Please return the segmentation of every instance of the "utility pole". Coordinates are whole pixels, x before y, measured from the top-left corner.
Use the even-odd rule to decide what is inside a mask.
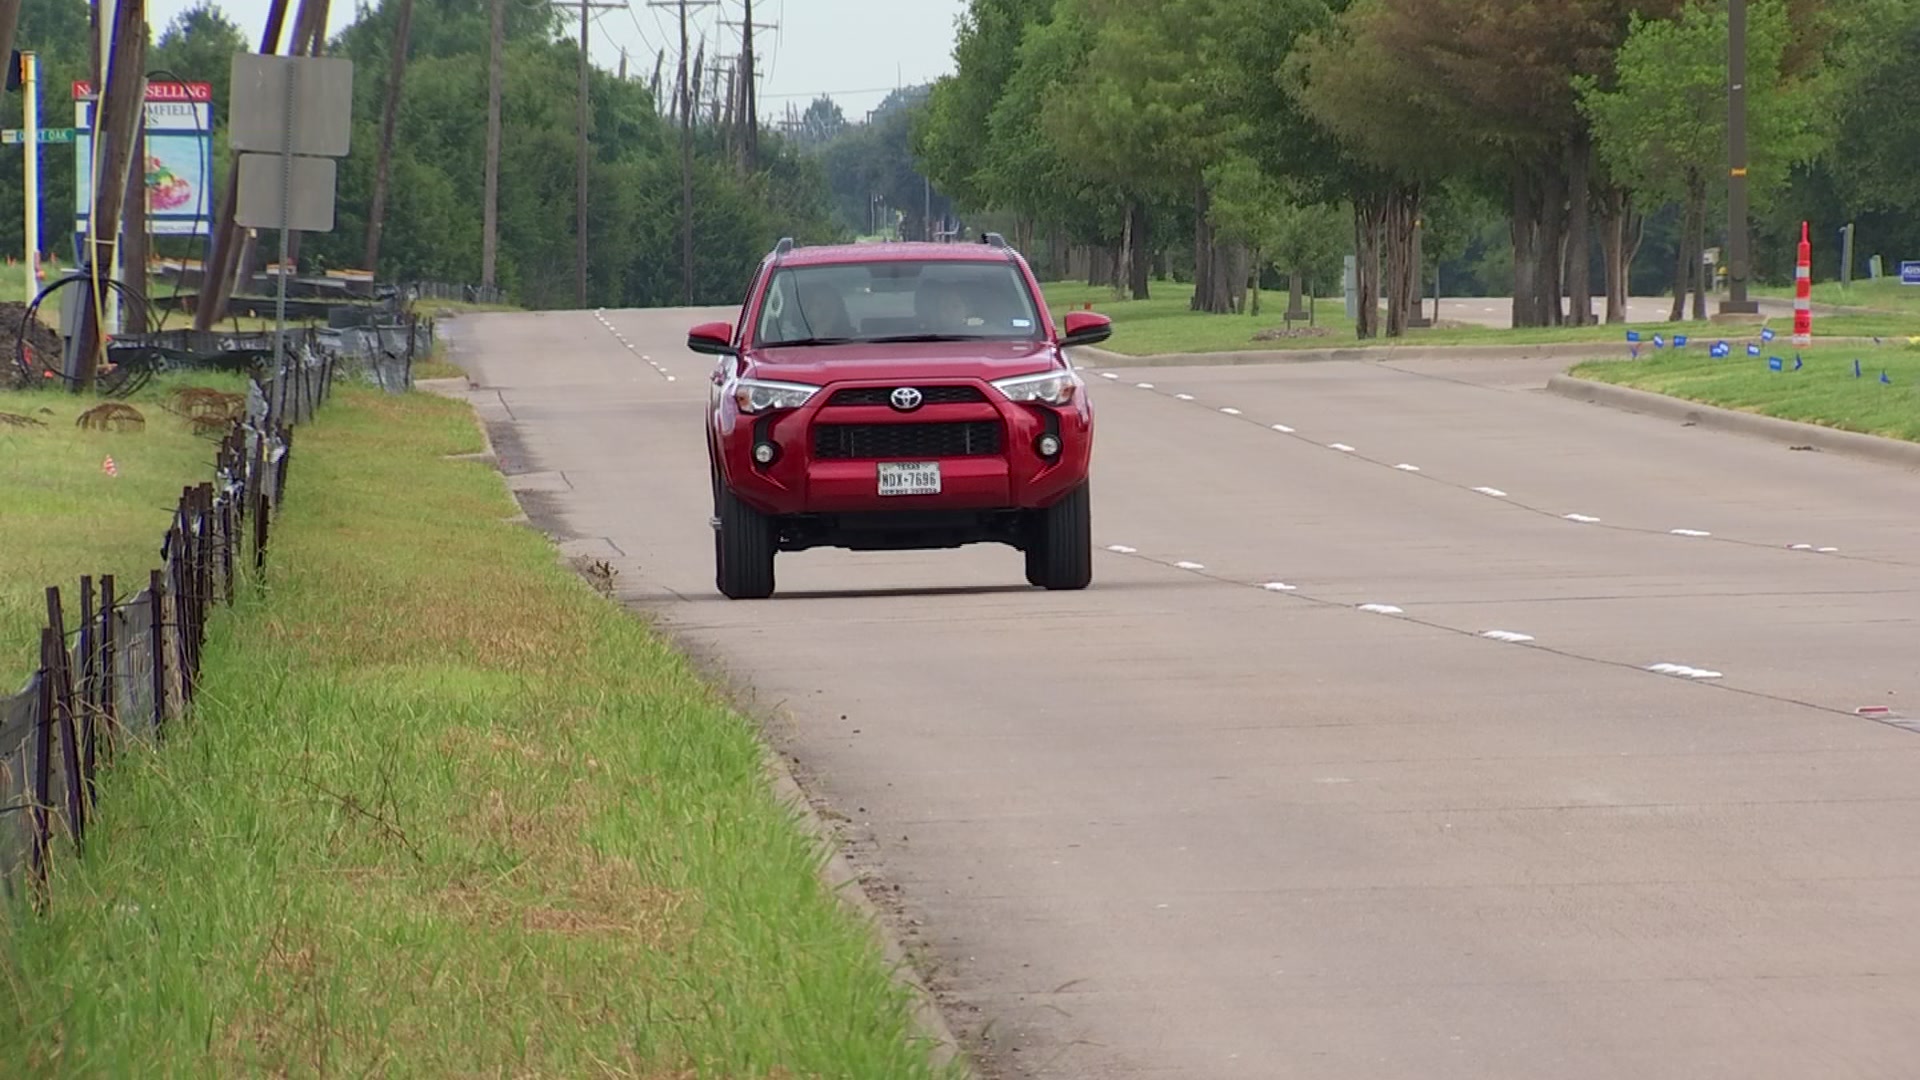
[[[105,280],[112,272],[127,185],[126,176],[136,127],[145,121],[145,46],[147,35],[144,0],[120,0],[100,23],[109,36],[107,47],[102,49],[94,115],[95,163],[89,225],[92,234],[88,259],[95,280]],[[70,386],[77,392],[91,391],[104,352],[105,334],[112,331],[100,318],[108,314],[103,293],[90,286],[89,302],[84,304],[69,363]]]
[[[382,236],[393,141],[410,40],[410,26],[413,0],[400,0],[400,7],[392,40],[389,73],[386,91],[381,140],[378,149],[376,170],[367,230],[363,267],[377,279],[379,250]]]
[[[10,62],[16,36],[18,20],[23,0],[0,0],[0,63]]]
[[[1720,305],[1720,314],[1753,315],[1759,311],[1757,302],[1749,300],[1747,290],[1750,270],[1746,82],[1747,0],[1729,0],[1728,83],[1728,151],[1729,155],[1728,200],[1728,296]]]
[[[209,330],[223,311],[231,293],[234,268],[238,260],[239,229],[233,218],[238,189],[238,157],[230,164],[226,181],[210,231],[209,255],[202,267],[199,291],[194,303],[194,330]],[[289,0],[272,0],[262,36],[259,53],[265,55],[277,53]]]
[[[503,76],[504,20],[505,0],[491,0],[491,38],[489,68],[489,97],[486,160],[485,165],[481,285],[489,289],[496,284],[498,184],[502,135],[501,130],[501,107]]]
[[[680,56],[677,108],[681,124],[682,188],[683,303],[691,306],[694,301],[693,191],[692,182],[692,98],[688,67],[689,45],[688,9],[711,6],[718,0],[650,0],[649,7],[676,7],[679,18]]]
[[[580,20],[577,109],[576,214],[576,304],[584,309],[587,302],[588,253],[587,218],[590,113],[589,104],[589,27],[591,10],[623,7],[625,4],[601,3],[579,0]]]
[[[743,0],[743,18],[737,22],[721,20],[722,26],[738,26],[741,31],[741,47],[739,67],[743,90],[737,112],[741,134],[739,149],[741,172],[751,174],[757,167],[757,140],[758,130],[757,107],[757,79],[758,71],[754,47],[754,33],[755,29],[778,30],[778,23],[755,23],[753,16],[753,0]]]

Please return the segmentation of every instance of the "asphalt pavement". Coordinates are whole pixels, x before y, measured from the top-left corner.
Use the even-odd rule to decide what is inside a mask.
[[[843,829],[850,853],[927,967],[952,1023],[1000,1075],[1073,1080],[1912,1077],[1920,1042],[1920,473],[1574,402],[1539,389],[1565,362],[1430,361],[1088,371],[1096,404],[1095,584],[1080,594],[1026,588],[1016,551],[782,555],[774,600],[728,603],[714,591],[702,419],[710,360],[685,351],[684,330],[709,312],[479,315],[452,330],[513,486],[571,551],[611,562],[623,597],[752,696],[776,745]]]

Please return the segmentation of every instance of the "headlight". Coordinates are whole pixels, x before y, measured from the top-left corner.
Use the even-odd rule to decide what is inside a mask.
[[[818,387],[804,384],[776,382],[740,378],[733,385],[733,395],[739,410],[748,414],[799,408],[818,391]]]
[[[1013,402],[1040,402],[1057,406],[1068,404],[1083,383],[1073,371],[1052,371],[1033,375],[1021,376],[997,381],[991,384]]]

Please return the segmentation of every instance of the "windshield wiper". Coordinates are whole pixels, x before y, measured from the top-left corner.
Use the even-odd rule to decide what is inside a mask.
[[[917,333],[880,336],[863,340],[878,344],[901,343],[956,342],[983,340],[982,336],[932,333]]]

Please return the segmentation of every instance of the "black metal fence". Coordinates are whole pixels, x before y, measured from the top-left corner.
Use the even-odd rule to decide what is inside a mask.
[[[183,490],[161,544],[161,567],[150,571],[144,587],[128,598],[115,576],[80,577],[76,607],[57,586],[46,589],[47,619],[41,634],[39,664],[20,693],[0,701],[0,887],[14,896],[26,881],[38,899],[59,840],[81,850],[97,805],[96,780],[100,768],[132,740],[159,740],[194,701],[208,621],[215,604],[231,603],[244,580],[264,572],[270,529],[285,490],[294,426],[311,418],[332,391],[333,363],[308,350],[295,350],[272,378],[251,383],[246,413],[218,444],[213,480]],[[78,612],[75,626],[67,626],[69,611]]]

